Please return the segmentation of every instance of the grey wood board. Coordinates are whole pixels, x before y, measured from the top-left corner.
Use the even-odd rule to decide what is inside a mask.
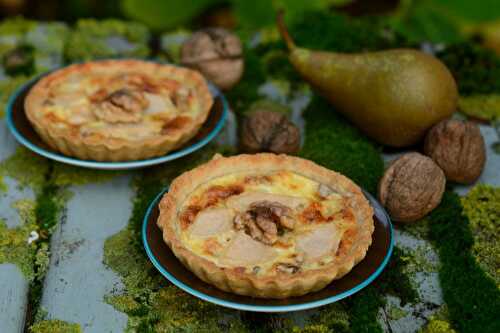
[[[79,324],[84,332],[122,332],[126,326],[127,316],[103,301],[106,294],[122,289],[120,278],[111,270],[103,265],[103,249],[105,240],[119,231],[127,225],[131,213],[133,192],[130,186],[130,176],[117,177],[106,183],[75,186],[70,189],[74,194],[67,205],[66,211],[51,240],[51,255],[50,267],[46,276],[42,300],[42,305],[48,313],[48,319],[58,319]]]

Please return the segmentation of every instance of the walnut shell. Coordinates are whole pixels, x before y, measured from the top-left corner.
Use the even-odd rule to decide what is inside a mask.
[[[265,110],[257,110],[246,115],[241,126],[240,137],[240,146],[243,151],[251,153],[262,152],[268,152],[290,154],[298,152],[300,145],[300,131],[287,117],[284,113]]]
[[[486,160],[485,144],[479,128],[476,124],[468,121],[452,120],[445,120],[440,122],[430,129],[425,139],[424,152],[438,164],[444,172],[447,179],[459,183],[470,184],[479,178],[483,170]]]
[[[208,28],[196,32],[188,39],[183,44],[181,48],[181,63],[186,66],[199,70],[204,76],[220,88],[226,90],[232,88],[241,78],[244,68],[244,63],[242,55],[242,45],[240,40],[237,36],[222,28]]]
[[[436,207],[441,201],[445,188],[446,179],[443,172],[433,160],[426,156],[416,153],[408,153],[400,157],[391,163],[387,169],[379,184],[379,200],[386,208],[393,220],[401,222],[413,222],[425,216]]]

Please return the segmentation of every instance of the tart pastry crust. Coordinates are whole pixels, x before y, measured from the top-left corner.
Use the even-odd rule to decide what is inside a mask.
[[[319,290],[348,273],[359,262],[364,258],[371,243],[374,229],[373,210],[359,187],[346,177],[307,160],[292,156],[263,153],[254,155],[240,155],[226,158],[218,157],[176,178],[159,204],[160,214],[157,223],[162,230],[164,240],[182,263],[202,280],[228,292],[262,298],[283,298],[302,295]]]
[[[25,110],[27,117],[43,140],[52,148],[66,155],[88,160],[107,161],[123,161],[144,159],[162,155],[181,146],[195,135],[208,116],[213,100],[205,79],[196,71],[176,66],[138,60],[127,59],[125,60],[103,60],[71,65],[56,71],[42,78],[32,87],[25,100]]]

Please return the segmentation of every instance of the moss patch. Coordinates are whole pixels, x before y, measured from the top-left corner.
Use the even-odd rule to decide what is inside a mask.
[[[28,239],[32,231],[38,231],[35,215],[35,203],[30,200],[22,200],[13,204],[19,213],[21,221],[20,227],[12,228],[8,228],[4,221],[0,220],[0,263],[12,263],[18,266],[21,271],[29,282],[33,281],[35,277],[34,264],[36,253],[36,246],[34,243],[28,244]]]
[[[0,162],[0,175],[8,176],[17,180],[21,186],[28,186],[36,190],[40,190],[45,180],[46,175],[49,169],[49,162],[44,158],[35,154],[23,147],[19,147],[14,154],[4,161]]]
[[[408,250],[405,249],[404,255],[401,256],[401,260],[406,263],[404,270],[405,273],[412,275],[418,272],[426,272],[424,273],[436,272],[439,266],[435,263],[430,262],[427,258],[427,254],[432,250],[430,244],[425,244],[427,245],[420,246],[414,249]]]
[[[388,29],[383,21],[376,18],[366,19],[359,19],[348,17],[344,15],[325,11],[314,11],[305,13],[291,26],[290,31],[297,45],[301,47],[319,50],[328,50],[340,52],[348,52],[371,51],[384,49],[397,46],[404,46],[403,40],[392,31]]]
[[[79,325],[75,323],[70,323],[59,320],[43,320],[33,325],[29,328],[30,333],[81,333],[82,331]]]
[[[377,320],[379,309],[385,305],[386,301],[384,296],[388,294],[399,297],[403,306],[408,303],[415,303],[418,299],[418,294],[416,290],[413,286],[409,277],[405,272],[407,263],[404,259],[407,255],[407,252],[395,246],[392,258],[384,272],[369,286],[354,296],[345,301],[350,307],[349,313],[350,317],[354,319],[351,324],[351,332],[384,332]]]
[[[72,32],[66,45],[65,52],[66,59],[70,62],[88,60],[95,58],[130,57],[147,57],[150,52],[148,45],[150,34],[147,28],[143,25],[136,22],[126,22],[112,19],[100,21],[89,19],[83,19],[78,21],[75,28]]]
[[[6,193],[8,191],[8,187],[4,180],[2,175],[0,175],[0,193]]]
[[[418,333],[454,333],[456,332],[451,326],[449,322],[449,317],[448,310],[446,306],[442,306],[435,314],[430,317],[428,322]]]
[[[462,332],[500,332],[500,322],[497,317],[500,312],[500,292],[495,283],[479,266],[472,253],[474,241],[467,216],[463,214],[460,198],[454,192],[446,191],[440,206],[430,214],[430,237],[434,243],[440,258],[441,264],[439,271],[439,276],[444,298],[449,310],[450,320],[454,328]]]
[[[260,98],[258,91],[258,87],[266,81],[266,73],[264,72],[260,57],[255,51],[247,48],[244,51],[245,70],[243,76],[240,81],[235,87],[228,91],[226,95],[231,104],[232,109],[237,113],[243,113],[252,103]]]
[[[481,47],[471,42],[464,42],[451,45],[437,55],[448,67],[451,71],[457,82],[460,94],[463,96],[467,96],[475,94],[492,94],[500,92],[500,58],[492,51]]]
[[[458,104],[460,111],[468,116],[479,119],[483,120],[492,121],[496,119],[500,119],[500,94],[492,94],[490,95],[473,95],[464,97],[460,97]]]
[[[384,165],[380,153],[379,148],[372,143],[347,122],[344,118],[335,112],[334,110],[326,101],[319,97],[315,97],[306,111],[304,116],[306,120],[306,131],[305,142],[300,155],[333,170],[340,172],[354,180],[358,184],[372,193],[376,192],[377,184],[383,173],[384,169]]]
[[[55,185],[59,186],[76,185],[82,185],[92,183],[98,183],[105,182],[110,180],[114,177],[123,173],[118,171],[98,170],[79,167],[69,165],[60,163],[55,163],[54,166],[52,181]]]
[[[350,314],[346,305],[346,304],[340,302],[338,303],[334,303],[323,307],[317,310],[307,321],[303,327],[289,325],[285,326],[288,330],[290,326],[293,333],[326,332],[334,332],[339,333],[346,332],[350,332]],[[284,329],[283,331],[288,331]]]
[[[463,206],[463,211],[469,220],[474,242],[472,249],[472,253],[477,260],[480,266],[489,276],[493,278],[500,289],[500,244],[499,240],[500,230],[500,188],[496,188],[488,185],[477,185],[464,197],[460,199]]]

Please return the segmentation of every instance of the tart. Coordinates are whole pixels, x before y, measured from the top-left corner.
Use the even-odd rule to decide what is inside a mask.
[[[172,182],[168,193],[164,195],[159,205],[160,214],[157,222],[163,233],[163,239],[182,263],[202,280],[222,290],[242,295],[265,298],[283,298],[302,295],[319,290],[348,273],[359,262],[364,258],[371,243],[374,229],[373,210],[359,187],[346,177],[307,160],[290,156],[264,153],[253,155],[240,155],[226,158],[220,157],[181,175]]]
[[[137,60],[104,60],[72,65],[51,73],[38,81],[29,92],[25,100],[25,110],[27,117],[45,143],[64,154],[82,159],[102,161],[122,161],[143,159],[161,155],[179,147],[195,135],[207,117],[213,103],[211,94],[204,78],[196,71],[175,66]]]

